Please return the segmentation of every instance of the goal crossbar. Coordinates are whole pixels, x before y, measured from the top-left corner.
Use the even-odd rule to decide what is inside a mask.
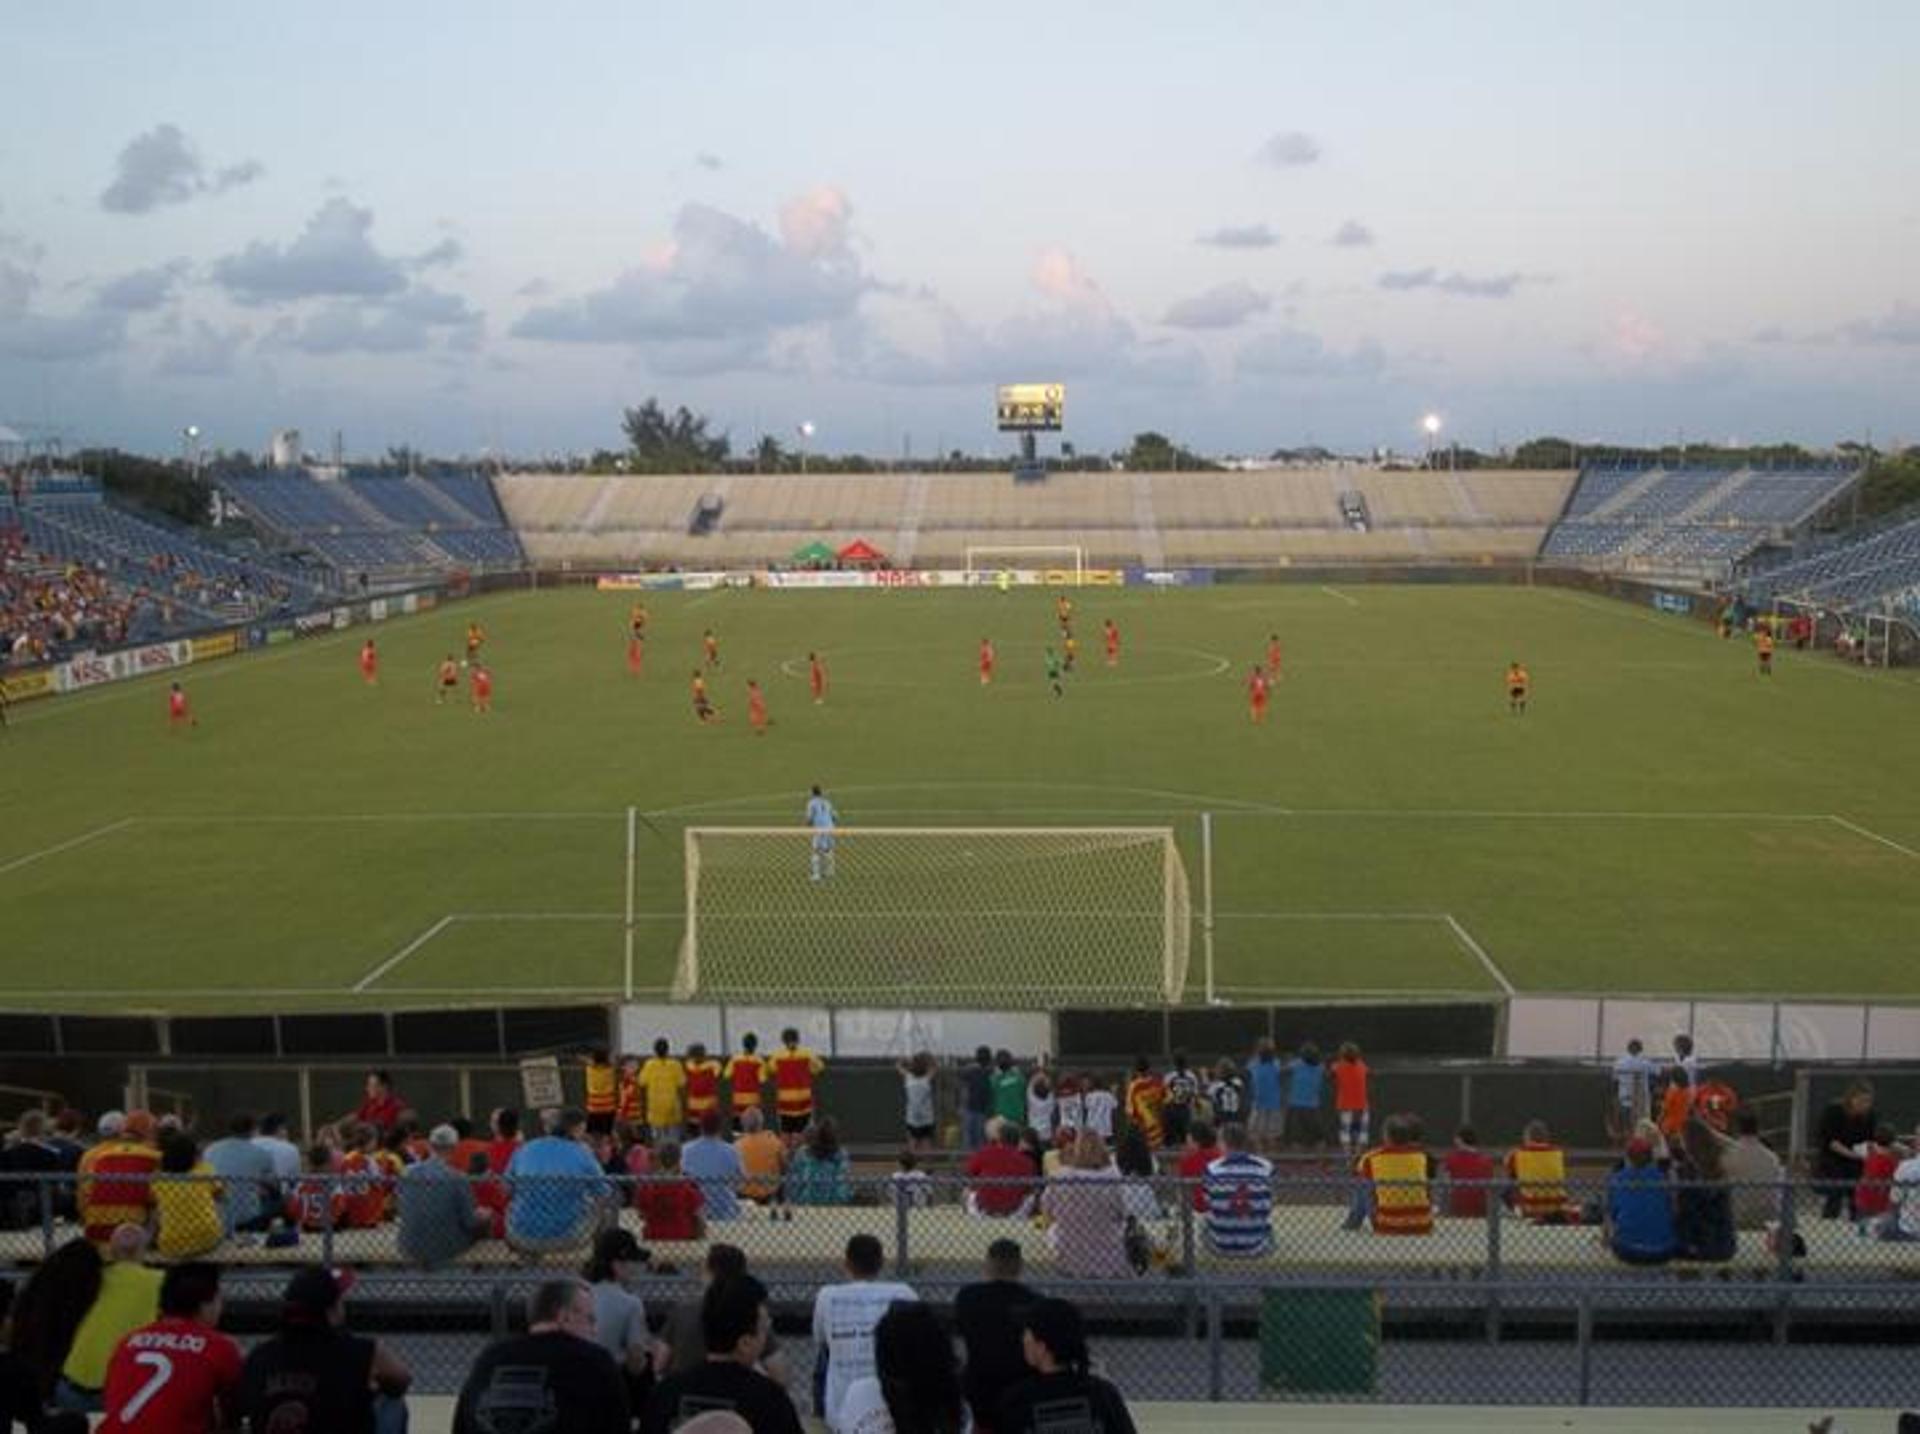
[[[969,545],[965,550],[965,570],[969,580],[976,583],[989,580],[1002,571],[1026,570],[1071,573],[1074,586],[1084,585],[1086,567],[1085,548],[1079,545]]]

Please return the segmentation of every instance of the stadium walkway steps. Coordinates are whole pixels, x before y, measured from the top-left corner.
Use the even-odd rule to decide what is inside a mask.
[[[580,530],[588,532],[598,532],[607,510],[613,503],[622,488],[619,479],[609,476],[601,479],[599,489],[575,527]]]
[[[1446,485],[1466,522],[1477,524],[1485,522],[1488,518],[1476,501],[1471,486],[1464,482],[1457,471],[1450,467],[1446,472]]]
[[[1166,565],[1165,546],[1153,501],[1150,475],[1142,471],[1129,474],[1132,487],[1132,506],[1141,563],[1146,568],[1160,568]]]
[[[1634,503],[1668,476],[1666,469],[1652,468],[1639,474],[1610,497],[1572,521],[1578,524],[1587,524],[1605,522]]]
[[[1710,487],[1692,502],[1676,512],[1630,536],[1614,550],[1614,556],[1629,557],[1642,554],[1692,525],[1699,523],[1705,515],[1744,486],[1752,475],[1752,469],[1738,469]]]
[[[912,566],[917,550],[920,526],[927,506],[930,478],[926,472],[918,471],[910,475],[900,518],[893,543],[892,558],[896,566],[907,568]]]
[[[377,532],[396,532],[405,531],[388,515],[354,490],[351,484],[346,482],[329,483],[329,491],[345,505],[363,517],[369,530]]]
[[[403,480],[410,490],[437,509],[446,514],[446,525],[462,528],[474,528],[480,526],[478,516],[464,508],[450,496],[431,483],[413,474],[408,474]]]

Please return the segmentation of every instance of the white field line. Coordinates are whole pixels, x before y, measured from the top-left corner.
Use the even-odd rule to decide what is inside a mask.
[[[455,921],[456,917],[450,914],[443,917],[420,935],[367,972],[350,990],[355,994],[364,993],[372,984],[427,944]]]
[[[138,818],[128,817],[115,822],[92,829],[77,836],[51,846],[31,852],[0,865],[0,875],[4,875],[44,859],[73,849],[132,826]]]
[[[1450,912],[1443,919],[1456,938],[1480,963],[1501,988],[1504,994],[1510,997],[1516,994],[1516,988],[1482,946],[1463,925]]]
[[[142,816],[134,819],[146,824],[185,825],[215,823],[226,825],[303,825],[449,822],[454,821],[617,821],[622,813],[616,810],[524,811],[428,811],[416,812],[272,814],[171,813]]]
[[[626,999],[631,1000],[634,986],[635,958],[635,932],[637,836],[638,812],[631,804],[627,809],[626,838],[624,872],[625,894],[625,916],[623,938],[623,963],[622,988]]]
[[[1318,590],[1352,607],[1357,607],[1361,605],[1358,600],[1332,586],[1322,584]]]
[[[1475,958],[1506,996],[1517,995],[1516,988],[1477,940],[1451,913],[1403,912],[1348,912],[1263,911],[1255,912],[1218,911],[1215,920],[1246,919],[1290,921],[1379,922],[1419,922],[1444,926],[1461,949]],[[1245,990],[1253,988],[1216,988],[1230,990]]]
[[[1871,830],[1846,818],[1836,815],[1830,815],[1829,819],[1837,825],[1868,840],[1872,841],[1915,860],[1920,860],[1920,851]]]

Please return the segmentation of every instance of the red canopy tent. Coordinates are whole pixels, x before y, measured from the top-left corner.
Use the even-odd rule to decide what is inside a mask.
[[[858,538],[840,548],[836,556],[839,562],[844,565],[858,567],[877,567],[886,564],[885,555],[863,538]]]

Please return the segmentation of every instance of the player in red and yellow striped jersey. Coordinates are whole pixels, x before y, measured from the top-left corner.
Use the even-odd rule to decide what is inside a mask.
[[[686,1079],[685,1094],[686,1123],[690,1132],[697,1134],[704,1116],[718,1110],[723,1065],[710,1058],[703,1043],[696,1042],[689,1045],[683,1064]]]
[[[743,1035],[741,1051],[726,1062],[723,1079],[730,1096],[730,1108],[736,1127],[745,1111],[759,1108],[762,1103],[762,1090],[767,1077],[767,1061],[757,1053],[757,1036],[750,1032]]]
[[[777,1113],[782,1134],[796,1141],[811,1121],[814,1111],[814,1079],[825,1070],[825,1064],[815,1053],[801,1045],[798,1029],[788,1028],[781,1033],[782,1047],[767,1060],[775,1089]]]

